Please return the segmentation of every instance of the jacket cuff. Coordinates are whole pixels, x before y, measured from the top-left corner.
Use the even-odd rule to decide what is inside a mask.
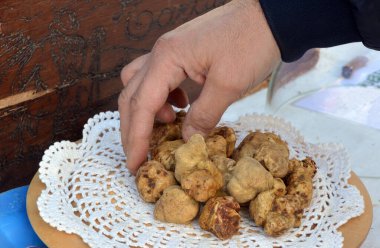
[[[353,6],[352,10],[356,20],[356,25],[362,38],[363,44],[369,48],[375,49],[380,51],[380,1],[376,0],[352,0],[350,1]]]
[[[260,3],[278,46],[281,52],[282,60],[286,62],[291,62],[296,60],[302,56],[309,48],[328,47],[352,42],[361,41],[361,38],[357,28],[350,4],[347,0],[260,0]]]

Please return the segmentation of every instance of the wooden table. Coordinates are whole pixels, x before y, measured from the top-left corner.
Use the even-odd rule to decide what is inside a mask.
[[[40,181],[38,172],[34,177],[30,185],[27,196],[27,212],[32,226],[40,238],[47,246],[52,248],[69,247],[81,248],[88,247],[77,234],[69,234],[59,231],[48,224],[40,217],[36,202],[43,189],[45,189],[45,185]],[[372,203],[369,195],[365,187],[356,174],[352,173],[349,183],[356,186],[364,197],[365,207],[364,213],[360,216],[352,219],[347,223],[338,229],[343,233],[344,239],[344,248],[355,248],[360,246],[365,239],[368,233],[372,223],[373,213]]]

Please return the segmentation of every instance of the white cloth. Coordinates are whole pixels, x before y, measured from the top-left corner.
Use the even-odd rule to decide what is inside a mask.
[[[79,235],[90,247],[125,247],[129,245],[137,246],[172,247],[216,247],[224,245],[231,247],[249,246],[254,247],[271,247],[275,246],[290,247],[343,247],[343,237],[337,229],[351,218],[358,216],[364,211],[364,201],[357,188],[347,183],[350,173],[349,158],[343,147],[336,144],[307,144],[299,132],[288,123],[278,118],[261,115],[251,115],[242,117],[239,121],[227,124],[236,130],[239,143],[250,130],[270,131],[280,135],[289,145],[291,156],[300,159],[310,155],[316,162],[318,170],[313,182],[314,190],[311,206],[305,211],[300,228],[295,228],[276,238],[266,236],[261,228],[256,226],[248,217],[247,209],[241,209],[242,220],[240,230],[241,234],[234,236],[229,240],[221,241],[200,228],[196,220],[188,226],[158,222],[153,217],[154,205],[145,203],[138,195],[133,176],[127,171],[119,131],[119,114],[115,112],[107,112],[94,116],[84,127],[82,144],[77,144],[65,141],[53,144],[46,152],[40,164],[40,178],[46,187],[37,202],[41,217],[48,223],[59,230]]]

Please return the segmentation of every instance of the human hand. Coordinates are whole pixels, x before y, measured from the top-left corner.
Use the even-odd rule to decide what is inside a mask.
[[[187,95],[177,86],[188,77],[203,86],[200,96],[191,106],[183,126],[183,136],[185,140],[195,133],[205,135],[214,128],[229,105],[240,98],[246,92],[267,77],[280,60],[280,51],[275,41],[257,0],[235,0],[225,5],[215,9],[181,26],[159,38],[150,53],[142,56],[133,61],[124,68],[121,74],[122,81],[125,87],[119,96],[119,103],[120,121],[123,147],[127,157],[128,167],[134,174],[146,157],[149,147],[149,142],[155,118],[165,122],[174,121],[175,115],[171,105],[184,108],[188,103]]]

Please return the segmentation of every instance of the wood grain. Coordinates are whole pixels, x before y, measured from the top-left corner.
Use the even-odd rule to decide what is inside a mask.
[[[36,202],[43,189],[45,189],[45,185],[40,180],[37,172],[30,185],[27,195],[27,210],[28,216],[33,228],[40,238],[48,247],[57,248],[73,247],[80,248],[87,248],[87,246],[78,235],[61,232],[44,222],[42,218],[40,217]],[[372,223],[373,213],[372,203],[369,195],[365,187],[356,174],[352,173],[349,182],[351,185],[355,185],[359,190],[364,198],[365,206],[365,210],[362,215],[352,219],[350,221],[339,228],[344,237],[344,248],[358,248],[366,238]]]

